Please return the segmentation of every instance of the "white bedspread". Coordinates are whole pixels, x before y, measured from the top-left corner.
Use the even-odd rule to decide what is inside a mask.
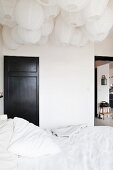
[[[18,170],[69,170],[68,166],[68,162],[67,161],[65,158],[65,156],[61,154],[56,154],[58,155],[50,156],[44,156],[39,158],[35,158],[31,159],[33,158],[20,157],[18,160]]]
[[[81,129],[81,131],[70,136],[69,138],[65,137],[52,137],[55,141],[61,148],[63,152],[63,154],[56,155],[51,157],[43,157],[39,159],[34,159],[31,161],[25,158],[20,158],[19,163],[19,164],[21,168],[18,170],[113,170],[113,128],[111,127],[86,127],[88,128]],[[23,166],[29,167],[29,169],[28,169]],[[30,165],[28,166],[28,161]],[[34,169],[32,168],[30,167],[34,167]]]
[[[113,170],[113,128],[111,127],[107,127],[103,126],[105,127],[89,127],[82,129],[77,135],[76,133],[71,136],[68,138],[60,138],[54,137],[57,142],[61,147],[68,161],[69,167],[70,170]]]
[[[0,152],[0,170],[17,170],[17,165],[18,157],[15,155],[11,154],[6,151],[7,152],[3,151],[5,152]]]
[[[113,127],[91,127],[79,128],[79,131],[75,131],[75,134],[74,132],[68,137],[58,137],[51,135],[52,139],[54,140],[56,144],[58,144],[62,151],[63,152],[53,155],[46,156],[48,155],[33,158],[27,157],[18,156],[10,153],[7,150],[7,145],[6,141],[4,146],[2,136],[3,134],[4,140],[8,140],[10,141],[10,136],[12,133],[13,124],[9,122],[8,127],[9,125],[11,126],[10,131],[8,136],[7,129],[8,131],[7,125],[4,124],[5,130],[5,132],[2,127],[0,130],[0,140],[1,138],[0,145],[0,170],[113,170]],[[6,133],[7,135],[4,134]]]

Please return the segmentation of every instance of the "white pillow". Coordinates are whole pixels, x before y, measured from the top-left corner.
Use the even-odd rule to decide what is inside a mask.
[[[9,144],[13,133],[13,120],[9,119],[10,120],[0,120],[0,151],[4,151],[8,149]]]
[[[44,130],[39,127],[34,125],[35,124],[30,123],[27,121],[23,119],[19,118],[14,118],[14,133],[11,141],[10,144],[8,151],[9,151],[15,154],[22,156],[32,157],[36,157],[51,154],[56,154],[60,152],[61,152],[60,149],[57,144],[52,141],[52,140]]]

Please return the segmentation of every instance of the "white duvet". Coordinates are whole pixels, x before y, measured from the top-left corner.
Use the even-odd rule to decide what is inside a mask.
[[[56,139],[58,144],[60,145],[68,161],[68,163],[70,167],[69,169],[72,170],[113,170],[113,128],[111,127],[107,127],[103,126],[105,127],[89,127],[82,129],[81,130],[79,133],[76,133],[72,135],[68,138],[63,140],[59,139]]]
[[[113,128],[111,127],[88,127],[80,128],[78,125],[77,130],[74,126],[75,130],[75,134],[74,132],[70,135],[67,137],[63,137],[63,134],[61,137],[57,137],[54,135],[49,135],[60,148],[61,152],[54,154],[50,155],[52,154],[31,158],[33,157],[25,157],[14,154],[8,152],[8,145],[10,146],[11,139],[13,138],[13,131],[15,127],[14,128],[13,120],[11,120],[6,129],[5,126],[7,123],[4,126],[5,130],[2,129],[4,128],[0,128],[0,170],[113,170]],[[7,133],[8,127],[10,127],[8,132]],[[4,137],[5,141],[3,143],[3,139]]]

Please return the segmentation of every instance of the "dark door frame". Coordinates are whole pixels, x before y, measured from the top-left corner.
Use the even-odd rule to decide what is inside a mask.
[[[99,60],[104,61],[112,61],[113,63],[113,57],[105,56],[95,56],[94,59],[94,81],[95,79],[94,85],[94,89],[95,93],[94,98],[94,118],[97,114],[97,71],[95,62]]]

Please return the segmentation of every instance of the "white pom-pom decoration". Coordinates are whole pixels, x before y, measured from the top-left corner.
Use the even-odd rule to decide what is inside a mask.
[[[56,5],[52,6],[45,6],[43,7],[44,13],[44,17],[47,19],[51,17],[52,18],[56,17],[59,13],[60,12],[60,8]]]
[[[62,17],[58,17],[56,21],[55,28],[55,37],[56,41],[64,44],[69,44],[70,42],[70,40],[74,30],[74,29],[75,28],[70,25],[65,23],[61,18]]]
[[[97,19],[87,22],[86,26],[85,26],[88,33],[91,41],[101,41],[105,39],[113,25],[113,16],[112,18],[113,14],[113,11],[111,9],[107,8],[102,16],[98,19]]]
[[[42,31],[42,36],[47,36],[52,33],[54,26],[53,18],[52,20],[51,18],[47,20],[46,19],[41,29]]]
[[[16,6],[15,12],[15,16],[17,24],[26,29],[30,29],[32,30],[39,29],[42,25],[44,21],[44,16],[42,7],[35,1],[33,0],[19,0]]]
[[[38,45],[43,45],[47,43],[49,39],[48,36],[42,36],[38,43]]]
[[[51,6],[56,4],[56,0],[36,0],[37,2],[43,6]]]
[[[21,44],[22,45],[26,43],[20,38],[20,37],[18,33],[18,26],[14,26],[16,27],[13,27],[11,31],[11,35],[13,39],[17,44]]]
[[[21,27],[18,27],[18,34],[21,40],[22,40],[26,43],[32,43],[32,44],[36,43],[40,40],[41,36],[41,30],[35,30],[31,31],[33,30],[28,30]]]
[[[80,47],[86,45],[88,42],[89,41],[87,36],[83,28],[82,27],[80,28],[75,29],[71,39],[70,44],[76,46]]]
[[[82,33],[80,29],[75,29],[72,35],[70,42],[71,45],[78,46],[80,45],[82,37]]]
[[[69,12],[78,12],[87,6],[87,5],[90,0],[57,0],[58,5],[64,10],[68,11]]]
[[[2,25],[6,25],[12,27],[14,24],[14,11],[16,3],[16,0],[0,0],[0,22]]]
[[[12,39],[11,34],[11,28],[10,28],[6,26],[4,26],[2,32],[3,41],[5,46],[9,49],[17,49],[19,46],[19,44],[18,44]]]
[[[85,20],[86,21],[84,16],[83,13],[79,12],[80,13],[73,13],[64,11],[63,10],[61,14],[63,19],[63,20],[69,24],[70,24],[75,27],[79,27],[85,24]]]
[[[89,4],[88,5],[84,10],[83,13],[86,18],[90,20],[94,19],[92,18],[97,18],[97,19],[103,15],[104,11],[106,8],[108,4],[109,0],[90,0]]]
[[[2,34],[4,43],[8,48],[12,49],[16,49],[19,45],[30,44],[36,44],[41,45],[46,43],[50,40],[54,41],[54,35],[56,41],[65,45],[84,46],[90,41],[103,41],[107,36],[111,30],[113,26],[113,0],[103,0],[0,0],[0,24],[3,28]]]

